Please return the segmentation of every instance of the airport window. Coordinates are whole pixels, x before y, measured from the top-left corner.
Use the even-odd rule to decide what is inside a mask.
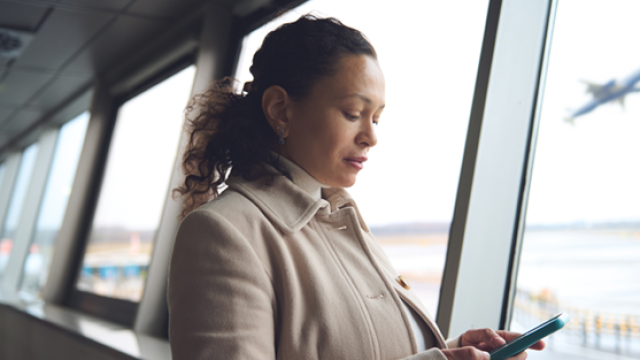
[[[540,353],[530,352],[530,359],[621,359],[640,358],[640,220],[640,173],[637,168],[640,143],[637,139],[640,132],[640,66],[635,48],[628,45],[636,41],[636,19],[640,6],[637,1],[587,2],[576,0],[560,0],[558,4],[539,127],[517,281],[517,287],[511,320],[511,330],[523,331],[561,311],[568,312],[572,319],[569,325],[548,340],[548,349]]]
[[[5,169],[5,165],[4,163],[0,163],[0,187],[1,189],[4,185],[3,181],[4,179]]]
[[[0,236],[0,277],[7,266],[21,214],[34,167],[38,150],[38,144],[34,143],[24,150],[9,204],[5,218],[3,221]]]
[[[26,298],[40,297],[40,292],[44,287],[48,276],[49,266],[53,255],[55,239],[63,219],[80,155],[89,119],[89,113],[85,112],[68,122],[62,127],[58,138],[51,168],[41,206],[39,212],[33,239],[24,265],[20,287],[22,296]]]
[[[196,67],[190,66],[124,103],[119,109],[107,159],[106,166],[87,244],[76,286],[78,290],[93,293],[101,296],[137,302],[142,298],[147,270],[153,249],[153,242],[165,200],[169,193],[169,182],[176,158],[184,116],[183,111],[189,97]]]
[[[4,191],[4,187],[8,186],[7,183],[8,181],[4,178],[10,175],[8,173],[7,175],[6,166],[6,161],[2,163],[0,163],[0,193]],[[8,199],[4,201],[1,197],[0,200],[0,212],[2,212],[3,208],[7,205]],[[2,228],[0,228],[0,231],[2,231]],[[0,218],[2,217],[1,215]]]
[[[301,15],[311,12],[320,16],[334,16],[349,26],[360,30],[369,38],[376,49],[386,81],[386,106],[378,128],[378,144],[372,150],[355,186],[348,190],[357,202],[363,216],[396,268],[410,284],[432,315],[436,312],[449,232],[453,211],[486,17],[488,1],[438,2],[409,1],[400,6],[352,0],[348,5],[338,0],[311,0],[258,29],[245,37],[236,75],[241,82],[250,81],[252,77],[249,71],[253,55],[267,33],[283,23],[293,21]]]

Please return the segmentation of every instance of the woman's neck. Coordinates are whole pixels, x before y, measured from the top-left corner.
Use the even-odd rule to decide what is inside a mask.
[[[274,152],[274,155],[278,157],[279,162],[291,175],[293,183],[301,188],[311,196],[319,200],[322,196],[322,188],[327,186],[323,184],[315,178],[300,166],[294,162]]]

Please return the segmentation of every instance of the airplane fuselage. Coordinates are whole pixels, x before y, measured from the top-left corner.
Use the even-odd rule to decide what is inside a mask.
[[[640,89],[636,88],[636,84],[640,81],[640,71],[638,71],[627,78],[619,82],[614,79],[603,85],[587,84],[588,86],[587,92],[591,93],[594,97],[589,102],[572,113],[569,119],[572,119],[590,112],[602,104],[617,100],[624,106],[624,97],[630,93],[640,91]]]

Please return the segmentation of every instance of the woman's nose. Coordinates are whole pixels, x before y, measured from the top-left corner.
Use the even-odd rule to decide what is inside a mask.
[[[365,146],[372,147],[376,145],[378,141],[376,130],[376,126],[370,118],[367,122],[366,119],[359,136],[358,143]]]

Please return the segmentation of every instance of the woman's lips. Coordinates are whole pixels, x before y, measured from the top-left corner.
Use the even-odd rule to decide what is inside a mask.
[[[366,157],[349,157],[351,158],[346,158],[345,161],[350,165],[356,169],[359,170],[363,169],[364,164],[363,163],[368,160],[367,159]]]

